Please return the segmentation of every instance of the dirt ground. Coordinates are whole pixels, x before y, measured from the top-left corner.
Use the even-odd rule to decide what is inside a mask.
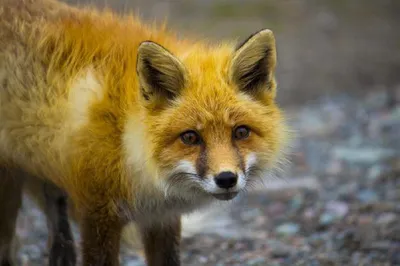
[[[358,265],[400,265],[400,30],[400,1],[291,0],[285,1],[240,0],[222,1],[201,0],[189,1],[157,1],[151,0],[127,1],[110,1],[106,4],[122,12],[136,8],[146,20],[159,19],[169,15],[171,25],[184,34],[197,35],[217,40],[224,38],[246,38],[248,34],[265,27],[273,29],[277,36],[278,62],[279,101],[288,113],[290,126],[297,132],[289,158],[291,163],[277,175],[265,177],[258,187],[239,197],[233,204],[204,212],[204,226],[191,232],[182,243],[182,265]],[[47,265],[45,218],[26,197],[18,223],[18,234],[21,240],[19,256],[22,265]],[[121,262],[127,266],[144,265],[143,259],[125,249],[121,254]],[[89,0],[101,7],[106,1]],[[79,238],[75,227],[75,236]]]

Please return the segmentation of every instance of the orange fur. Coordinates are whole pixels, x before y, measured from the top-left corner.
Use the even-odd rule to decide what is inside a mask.
[[[207,165],[204,178],[207,186],[220,171],[246,172],[245,162],[254,160],[260,170],[272,169],[279,160],[287,138],[283,114],[274,102],[276,86],[273,76],[275,68],[275,42],[271,31],[262,31],[239,49],[241,53],[237,61],[235,43],[228,42],[215,44],[178,38],[164,27],[146,26],[132,16],[120,17],[108,11],[98,11],[88,8],[76,9],[51,0],[9,0],[0,5],[0,85],[4,85],[0,92],[0,162],[9,162],[35,175],[52,181],[67,191],[82,216],[83,242],[99,252],[107,238],[113,239],[121,233],[119,226],[132,219],[142,226],[177,216],[212,201],[213,197],[198,185],[203,181],[192,181],[185,187],[168,179],[178,166],[186,170],[193,168],[202,151],[200,146],[186,146],[179,137],[185,130],[196,130],[204,141],[207,152]],[[161,86],[169,87],[174,99],[168,99],[161,94],[149,102],[141,95],[141,88],[150,84],[140,84],[137,73],[138,53],[143,41],[149,41],[166,48],[165,52],[156,45],[154,58],[143,52],[144,60],[160,60]],[[251,128],[251,135],[246,139],[232,143],[232,130],[241,125]],[[244,83],[236,82],[261,60],[267,60]],[[95,256],[84,246],[86,264],[93,262]],[[253,88],[243,88],[260,77],[254,92],[245,91]],[[97,236],[90,230],[94,225],[105,235]],[[174,78],[179,72],[184,77],[178,85]],[[167,65],[175,61],[182,65],[175,69]],[[115,258],[107,258],[106,262],[115,263]],[[146,70],[150,62],[142,61]]]

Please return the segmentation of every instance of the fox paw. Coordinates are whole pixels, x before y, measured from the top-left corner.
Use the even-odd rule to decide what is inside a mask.
[[[49,266],[75,266],[76,264],[76,254],[73,240],[69,240],[63,239],[65,238],[61,235],[57,236],[52,245],[49,256]]]
[[[0,264],[0,266],[12,266],[14,265],[11,261],[10,259],[1,259]]]

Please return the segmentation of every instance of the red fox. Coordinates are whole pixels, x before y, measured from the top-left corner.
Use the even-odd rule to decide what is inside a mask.
[[[122,227],[132,220],[139,228],[148,265],[180,265],[179,250],[181,226],[180,219],[181,215],[208,205],[215,200],[231,200],[256,180],[261,172],[273,169],[282,158],[288,135],[283,112],[275,103],[276,89],[275,73],[276,63],[276,47],[273,33],[266,29],[259,31],[240,44],[228,41],[217,44],[180,38],[163,27],[147,26],[132,16],[120,17],[108,11],[72,7],[54,0],[1,0],[0,5],[0,168],[0,197],[20,197],[21,190],[18,178],[12,178],[21,170],[48,181],[67,192],[78,212],[82,241],[82,265],[119,265],[118,254]],[[0,218],[0,249],[8,250],[13,233],[19,204],[7,204],[1,199],[0,210],[8,219]]]

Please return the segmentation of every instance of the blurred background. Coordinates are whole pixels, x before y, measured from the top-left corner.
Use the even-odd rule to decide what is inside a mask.
[[[289,123],[296,135],[289,157],[291,163],[279,174],[265,177],[263,185],[241,197],[231,206],[217,206],[216,209],[196,214],[185,222],[185,238],[183,244],[183,265],[400,265],[400,104],[400,1],[394,0],[198,0],[187,1],[122,0],[65,0],[74,5],[91,4],[101,7],[109,7],[122,14],[132,11],[140,14],[145,21],[161,21],[168,17],[169,25],[183,36],[187,34],[215,40],[228,39],[242,40],[252,33],[262,28],[272,29],[277,37],[278,60],[277,78],[278,82],[278,101],[287,112]],[[26,242],[19,253],[26,265],[44,265],[46,235],[44,218],[26,198],[24,213],[19,220],[19,233]],[[124,265],[143,265],[142,259],[128,249],[120,255]]]

